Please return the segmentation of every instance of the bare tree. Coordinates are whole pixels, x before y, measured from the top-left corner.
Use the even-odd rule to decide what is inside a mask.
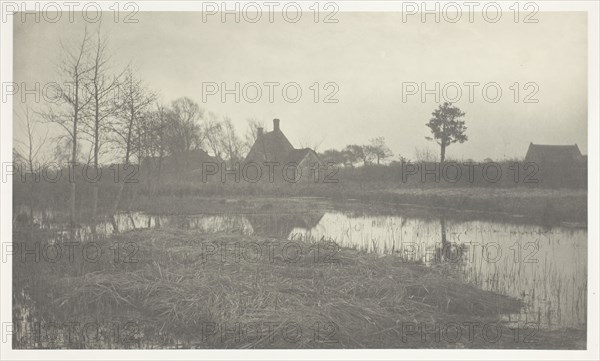
[[[222,132],[223,133],[222,146],[225,156],[232,166],[237,162],[238,162],[242,159],[243,143],[240,138],[236,135],[235,129],[229,117],[225,117],[223,121]]]
[[[203,142],[213,154],[213,156],[219,160],[223,159],[223,125],[219,122],[218,117],[215,113],[209,112],[203,128]]]
[[[100,150],[107,133],[105,126],[105,121],[111,116],[115,114],[116,108],[114,102],[114,97],[115,93],[118,88],[118,76],[110,77],[109,73],[110,67],[110,57],[107,50],[108,39],[102,36],[99,27],[98,29],[91,60],[91,67],[89,80],[85,84],[87,91],[91,98],[91,105],[87,112],[90,113],[85,122],[83,130],[89,137],[92,145],[91,150],[91,162],[97,175],[99,164]],[[97,215],[99,182],[94,181],[92,191],[92,233],[95,234],[97,219]]]
[[[362,160],[364,166],[368,165],[368,164],[372,159],[372,153],[367,151],[366,146],[353,144],[354,145],[347,145],[344,150],[348,157],[348,161],[351,163],[355,163]]]
[[[177,173],[184,169],[188,169],[189,151],[200,148],[202,143],[203,130],[201,123],[204,116],[204,110],[200,108],[198,104],[189,98],[183,97],[172,102],[172,109],[168,114],[170,119],[170,123],[167,128],[169,141],[168,142],[170,151],[177,161]]]
[[[169,147],[168,140],[168,120],[173,118],[171,110],[157,102],[155,111],[150,112],[148,118],[151,124],[145,136],[145,142],[146,156],[142,164],[147,168],[148,183],[150,181],[154,169],[155,178],[153,194],[160,185],[163,161]]]
[[[189,98],[185,97],[174,100],[172,104],[172,108],[175,118],[178,131],[179,139],[178,139],[181,144],[181,150],[185,152],[189,151],[200,146],[200,122],[204,115],[204,110],[200,108],[198,104]]]
[[[26,163],[28,169],[26,173],[31,173],[35,177],[39,177],[39,174],[35,173],[40,171],[36,165],[38,164],[39,160],[40,151],[45,144],[48,136],[47,130],[43,136],[39,132],[40,120],[30,108],[26,105],[23,110],[22,114],[16,114],[26,132],[26,140],[18,142],[22,149],[16,154],[23,154],[23,159]],[[33,222],[33,204],[35,185],[36,181],[32,180],[30,187],[29,203],[30,215],[30,221]],[[18,166],[22,169],[22,165]]]
[[[415,160],[418,162],[436,162],[437,158],[435,154],[428,148],[421,148],[415,147]]]
[[[48,121],[59,125],[63,127],[67,134],[68,142],[71,147],[71,167],[75,167],[78,159],[78,151],[79,127],[87,107],[91,99],[86,94],[84,85],[87,77],[92,69],[89,63],[88,53],[89,49],[89,39],[86,27],[82,40],[77,46],[66,46],[61,43],[61,46],[64,58],[59,66],[59,74],[63,78],[61,83],[70,85],[69,89],[64,90],[60,92],[63,102],[54,107],[50,107],[48,111],[43,114],[44,118]],[[70,223],[73,228],[75,224],[76,184],[75,179],[71,181],[70,200]]]
[[[346,150],[341,151],[334,149],[329,149],[318,155],[324,163],[331,163],[335,165],[346,165],[351,166],[353,162],[352,161],[350,156]]]
[[[316,152],[318,152],[318,150],[324,141],[325,140],[324,136],[321,140],[317,141],[313,141],[310,139],[306,138],[301,140],[299,143],[300,148],[309,148],[315,151]]]
[[[109,125],[121,149],[124,153],[123,158],[123,168],[126,170],[132,166],[132,160],[136,152],[136,148],[139,144],[139,134],[137,134],[140,128],[138,122],[142,121],[145,116],[148,109],[155,99],[155,95],[146,90],[143,85],[141,80],[135,75],[131,67],[128,67],[125,72],[123,81],[119,83],[119,89],[120,99],[116,105],[118,108],[116,119]],[[119,179],[119,186],[112,209],[113,226],[116,232],[118,232],[114,218],[120,202],[125,184],[124,180]],[[138,163],[141,161],[138,156]]]
[[[254,144],[258,136],[258,128],[264,128],[264,122],[255,118],[247,118],[248,128],[244,137],[244,146],[248,152]]]
[[[380,162],[394,155],[386,144],[384,137],[378,137],[370,140],[370,145],[364,146],[365,152],[369,154],[372,158],[376,159],[378,166]]]

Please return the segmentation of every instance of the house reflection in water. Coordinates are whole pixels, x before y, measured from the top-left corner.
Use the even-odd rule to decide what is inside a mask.
[[[288,238],[294,229],[299,228],[309,230],[317,226],[323,217],[323,213],[319,214],[300,214],[258,215],[245,215],[253,230],[253,234],[259,236],[269,237]]]

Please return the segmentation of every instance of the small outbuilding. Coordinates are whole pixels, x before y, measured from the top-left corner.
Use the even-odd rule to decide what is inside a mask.
[[[585,161],[576,143],[573,145],[543,145],[530,143],[525,159],[525,162],[533,162],[539,165],[546,164],[560,164],[579,163]]]

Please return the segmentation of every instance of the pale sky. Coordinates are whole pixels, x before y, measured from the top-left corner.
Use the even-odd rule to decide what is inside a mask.
[[[343,147],[348,144],[365,144],[373,137],[384,136],[394,154],[414,158],[415,147],[438,151],[437,145],[424,139],[430,134],[425,124],[438,104],[432,95],[422,104],[419,95],[409,96],[404,103],[402,97],[403,82],[426,83],[428,88],[452,82],[460,83],[463,95],[456,105],[466,112],[468,143],[451,145],[446,157],[481,160],[485,158],[523,157],[530,142],[542,144],[578,144],[583,154],[587,153],[587,23],[586,13],[538,13],[538,24],[515,24],[509,15],[497,23],[487,23],[481,20],[469,24],[466,17],[458,23],[413,22],[403,23],[401,13],[339,13],[337,24],[315,24],[309,15],[297,23],[268,22],[265,16],[259,23],[210,21],[203,23],[201,13],[138,13],[139,24],[128,24],[103,21],[102,28],[109,37],[116,69],[133,62],[147,86],[157,92],[166,104],[183,95],[192,98],[208,111],[231,117],[241,136],[246,131],[246,119],[252,117],[264,120],[270,131],[272,118],[281,118],[281,128],[296,147],[320,144],[318,151]],[[46,82],[56,80],[56,65],[60,57],[59,39],[67,43],[81,38],[84,23],[22,23],[16,20],[14,30],[14,82]],[[297,82],[304,93],[298,103],[286,102],[281,93],[282,85],[275,89],[275,102],[269,103],[265,85],[261,101],[253,104],[243,99],[237,104],[231,95],[224,104],[218,95],[208,96],[206,103],[202,102],[202,82],[226,83],[233,89],[234,83]],[[335,82],[339,86],[338,104],[315,102],[310,87],[315,83]],[[487,102],[481,95],[483,84],[497,82],[503,91],[498,103]],[[538,83],[537,103],[522,103],[523,98],[534,88],[523,90],[523,85],[529,82]],[[470,104],[464,82],[478,82],[474,102]],[[520,101],[515,104],[511,87],[516,82],[521,84]],[[22,137],[22,129],[15,125],[15,137]],[[329,92],[321,89],[321,99]],[[94,24],[88,24],[89,31],[94,31]]]

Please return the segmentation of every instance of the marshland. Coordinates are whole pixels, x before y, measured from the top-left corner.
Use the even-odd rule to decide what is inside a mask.
[[[587,51],[569,47],[588,43],[585,15],[562,17],[521,29],[512,40],[527,57],[498,57],[498,42],[508,42],[509,32],[443,27],[400,29],[401,14],[349,13],[339,33],[304,16],[301,33],[290,29],[295,25],[204,24],[200,13],[141,13],[137,24],[73,24],[15,23],[15,84],[26,91],[42,81],[70,85],[32,102],[15,100],[13,166],[2,171],[12,182],[12,287],[13,349],[309,348],[401,348],[586,349],[588,216],[587,133]],[[416,74],[437,84],[450,73],[457,81],[492,80],[484,64],[507,74],[504,99],[497,103],[429,101],[400,102],[403,87],[393,79],[409,79]],[[241,81],[306,80],[304,98],[297,103],[226,102],[227,94],[214,95],[209,102],[198,93],[210,74],[227,90]],[[509,90],[520,89],[517,79],[552,79],[542,93],[546,103],[515,101]],[[454,35],[482,49],[480,58],[445,40]],[[571,37],[548,35],[564,26],[580,29]],[[521,34],[544,26],[541,41]],[[245,46],[215,43],[218,33]],[[498,59],[521,59],[511,68],[497,65]],[[279,164],[275,178],[260,165]],[[406,38],[421,33],[437,45]],[[563,53],[569,56],[553,68],[544,62],[559,61]],[[246,174],[250,164],[257,174]]]
[[[18,348],[293,348],[297,347],[366,348],[585,348],[587,290],[587,226],[581,219],[565,219],[549,226],[547,220],[521,215],[371,201],[299,196],[274,197],[262,196],[151,195],[139,190],[112,218],[107,211],[93,227],[84,211],[74,229],[67,213],[45,206],[30,213],[30,207],[14,204],[13,310],[19,326],[13,340]]]

